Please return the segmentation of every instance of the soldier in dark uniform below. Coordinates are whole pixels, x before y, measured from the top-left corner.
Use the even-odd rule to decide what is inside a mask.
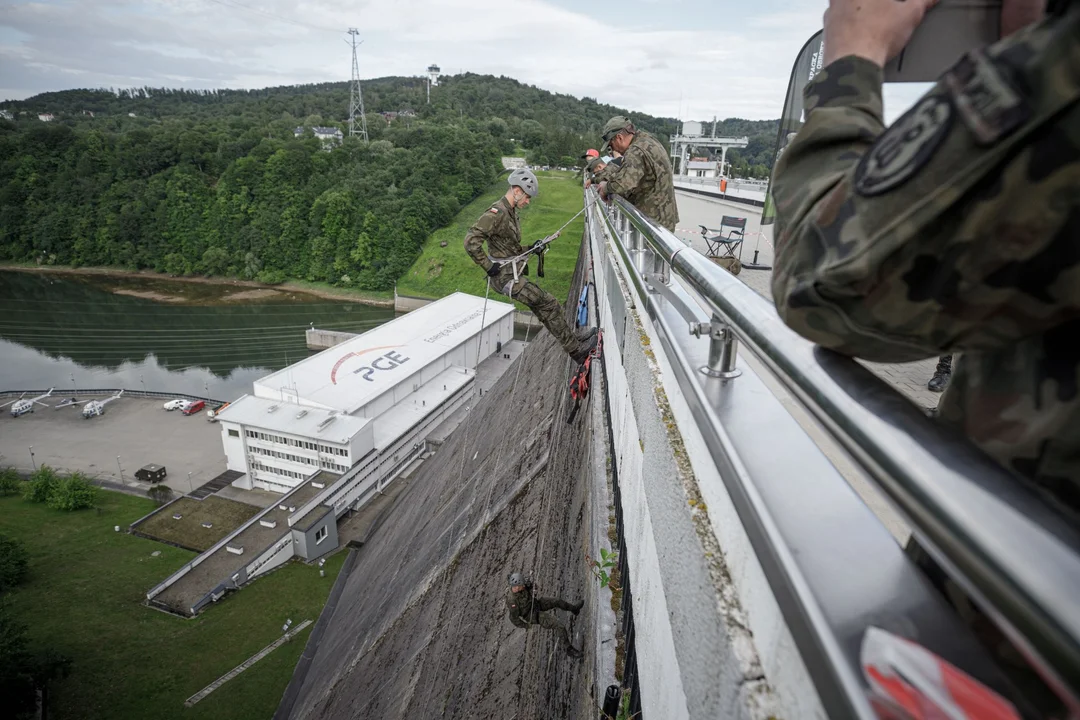
[[[599,184],[598,191],[605,201],[613,194],[619,194],[662,227],[674,232],[679,217],[674,191],[672,169],[667,149],[647,132],[637,129],[625,117],[617,116],[610,119],[604,127],[602,137],[605,143],[601,151],[611,150],[622,155],[620,163],[613,162],[594,177],[593,182]]]
[[[516,572],[509,575],[508,580],[510,588],[506,598],[506,603],[510,621],[516,626],[525,629],[535,625],[555,632],[562,647],[569,656],[576,658],[582,657],[583,653],[572,646],[565,628],[554,614],[554,609],[562,609],[577,615],[583,605],[583,601],[572,603],[556,598],[534,597],[531,584],[521,573]]]
[[[517,262],[518,277],[515,282],[513,265],[509,260],[524,253],[517,212],[528,205],[538,192],[538,180],[529,169],[517,169],[508,176],[509,189],[506,194],[484,212],[469,230],[464,241],[465,249],[476,264],[487,272],[491,288],[528,306],[558,341],[575,362],[582,363],[596,344],[596,327],[575,334],[565,319],[562,306],[553,296],[526,279],[528,269],[524,259]],[[483,249],[486,241],[487,252]]]

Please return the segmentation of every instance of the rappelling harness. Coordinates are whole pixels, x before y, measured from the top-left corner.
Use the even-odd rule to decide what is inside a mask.
[[[575,401],[567,419],[567,424],[572,423],[582,402],[588,396],[592,359],[600,357],[602,350],[603,332],[598,330],[596,344],[580,365],[578,369],[571,377],[569,384],[570,397]]]

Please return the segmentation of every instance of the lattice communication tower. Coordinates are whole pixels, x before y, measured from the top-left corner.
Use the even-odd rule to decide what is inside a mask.
[[[349,127],[349,136],[361,135],[366,144],[368,140],[368,133],[364,108],[358,67],[357,50],[359,43],[357,39],[358,33],[357,28],[350,28],[347,33],[352,37],[348,42],[352,49],[352,72],[350,88]],[[355,128],[358,114],[360,121],[360,129]]]

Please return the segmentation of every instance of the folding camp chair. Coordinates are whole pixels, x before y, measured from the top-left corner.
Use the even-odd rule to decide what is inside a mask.
[[[723,216],[719,230],[711,230],[703,225],[699,225],[703,237],[707,245],[709,257],[735,258],[737,250],[741,260],[741,245],[745,236],[746,218],[730,216]],[[728,229],[725,236],[725,229]]]

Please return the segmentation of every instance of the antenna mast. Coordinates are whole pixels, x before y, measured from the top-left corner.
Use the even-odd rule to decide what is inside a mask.
[[[360,82],[356,49],[359,43],[357,42],[358,30],[354,28],[349,28],[348,33],[351,37],[351,41],[347,41],[352,47],[352,74],[350,86],[349,127],[349,136],[361,135],[364,142],[368,143],[368,134]],[[359,133],[356,128],[357,113],[359,115],[361,126]]]

